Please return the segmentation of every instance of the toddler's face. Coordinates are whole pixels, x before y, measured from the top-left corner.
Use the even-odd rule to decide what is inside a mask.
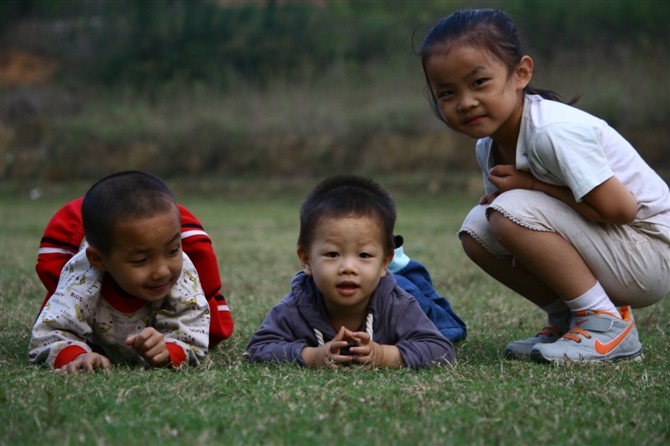
[[[467,44],[457,43],[442,52],[438,51],[427,60],[425,68],[430,86],[442,114],[452,129],[474,138],[503,136],[507,133],[517,134],[515,115],[520,113],[522,102],[522,93],[529,79],[518,79],[517,72],[511,76],[506,66],[487,51]]]
[[[102,256],[100,269],[107,271],[124,291],[148,302],[159,301],[167,295],[181,274],[183,263],[181,244],[181,226],[179,212],[175,206],[174,210],[163,212],[147,218],[117,223],[114,233],[115,242],[109,255]]]
[[[314,232],[315,236],[307,250],[298,249],[298,254],[303,264],[305,273],[312,275],[317,286],[324,296],[329,311],[345,308],[365,312],[371,295],[379,284],[380,279],[386,275],[386,269],[394,254],[386,255],[380,225],[374,220],[368,217],[323,218]]]

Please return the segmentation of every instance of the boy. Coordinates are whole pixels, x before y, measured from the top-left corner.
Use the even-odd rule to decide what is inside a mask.
[[[300,230],[297,253],[304,270],[295,275],[291,284],[292,291],[272,309],[248,344],[246,353],[251,361],[296,362],[301,365],[316,368],[324,367],[335,368],[339,365],[359,364],[369,369],[381,367],[396,368],[406,367],[413,368],[454,361],[453,347],[428,318],[414,298],[398,287],[392,274],[388,274],[387,268],[393,258],[394,246],[393,231],[396,217],[395,204],[389,193],[372,180],[353,176],[336,176],[323,181],[308,196],[300,209]]]
[[[233,323],[220,292],[218,269],[209,238],[193,215],[175,203],[172,193],[160,179],[142,172],[122,172],[102,179],[91,188],[83,199],[76,200],[63,207],[50,221],[42,240],[36,269],[48,292],[33,330],[28,358],[33,362],[46,364],[68,373],[80,370],[108,369],[112,362],[140,362],[152,366],[197,364],[211,347],[232,333]],[[182,248],[193,255],[193,261],[182,252]],[[204,293],[210,296],[209,306]]]

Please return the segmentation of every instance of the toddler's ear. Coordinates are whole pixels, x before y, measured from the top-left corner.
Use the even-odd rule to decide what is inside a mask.
[[[89,262],[92,266],[101,271],[107,271],[104,263],[103,257],[97,249],[90,246],[86,247],[86,255]]]
[[[303,270],[306,275],[310,275],[312,274],[309,260],[309,257],[306,252],[302,247],[298,247],[297,252],[298,257],[303,267]]]
[[[386,258],[384,261],[384,266],[381,275],[381,277],[385,277],[387,275],[388,269],[389,266],[393,259],[395,255],[395,251],[392,251]]]

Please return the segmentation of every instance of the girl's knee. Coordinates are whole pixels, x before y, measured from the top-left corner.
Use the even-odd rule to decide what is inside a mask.
[[[506,235],[515,230],[518,225],[505,216],[500,212],[495,209],[490,209],[488,214],[489,226],[492,233],[498,239]]]
[[[461,242],[462,247],[464,251],[468,256],[468,257],[472,258],[471,254],[475,252],[479,247],[478,243],[474,239],[469,233],[465,232],[459,234],[459,238]]]
[[[489,255],[488,251],[483,247],[481,243],[471,234],[467,232],[461,232],[459,236],[463,250],[470,259],[476,263],[480,259],[484,256]]]
[[[465,253],[473,260],[483,257],[488,254],[496,256],[504,256],[509,253],[500,245],[491,231],[490,225],[487,216],[487,206],[483,206],[479,205],[472,209],[464,221],[458,233],[458,235]]]

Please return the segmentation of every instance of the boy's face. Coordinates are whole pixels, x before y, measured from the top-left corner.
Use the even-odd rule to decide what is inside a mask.
[[[394,254],[386,255],[380,226],[376,221],[368,217],[346,217],[344,218],[329,218],[320,220],[314,233],[315,235],[308,249],[298,248],[298,254],[306,274],[312,275],[318,288],[324,296],[329,311],[344,309],[365,311],[370,297],[378,285],[381,278],[386,275],[386,269]]]
[[[165,298],[181,274],[183,263],[181,244],[181,226],[179,212],[176,207],[172,210],[166,211],[147,218],[117,223],[114,232],[115,242],[109,255],[103,255],[93,247],[88,247],[87,254],[92,265],[103,271],[107,271],[123,290],[147,302],[155,302]]]

